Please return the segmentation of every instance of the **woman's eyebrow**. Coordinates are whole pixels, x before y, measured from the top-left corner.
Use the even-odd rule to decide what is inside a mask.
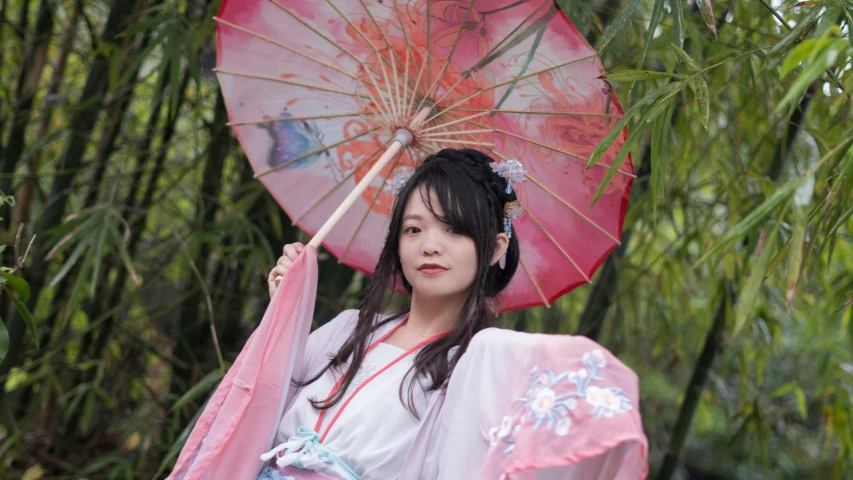
[[[404,216],[403,221],[410,220],[423,220],[423,218],[421,215],[417,214],[408,214]]]

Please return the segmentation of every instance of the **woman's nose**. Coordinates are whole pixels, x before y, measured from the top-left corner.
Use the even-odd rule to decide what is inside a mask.
[[[426,255],[433,255],[437,254],[441,252],[440,240],[435,233],[429,232],[423,236],[422,252]]]

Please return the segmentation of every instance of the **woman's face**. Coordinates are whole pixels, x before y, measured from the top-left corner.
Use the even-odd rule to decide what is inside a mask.
[[[404,274],[416,294],[425,298],[446,297],[466,297],[477,274],[477,254],[474,240],[467,236],[455,233],[450,225],[443,223],[436,218],[424,202],[420,191],[414,191],[409,197],[403,213],[402,228],[399,243],[399,254]],[[431,202],[434,207],[439,205],[437,198],[431,193]]]

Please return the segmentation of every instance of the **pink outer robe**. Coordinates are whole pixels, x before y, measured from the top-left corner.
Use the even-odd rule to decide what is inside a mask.
[[[606,350],[584,337],[531,334],[491,328],[477,333],[456,368],[445,391],[432,396],[398,480],[490,479],[495,480],[631,479],[645,478],[647,471],[647,445],[639,414],[639,391],[637,375]],[[346,311],[309,336],[317,283],[316,249],[307,248],[289,270],[258,327],[208,403],[181,452],[170,479],[253,480],[263,466],[258,456],[272,447],[276,430],[287,403],[293,398],[292,377],[318,371],[341,346],[355,326],[358,311]],[[287,473],[303,480],[329,478],[318,474],[289,469]]]

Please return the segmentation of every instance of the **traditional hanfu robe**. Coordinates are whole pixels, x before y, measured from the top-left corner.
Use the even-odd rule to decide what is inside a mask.
[[[421,418],[417,420],[400,399],[399,388],[415,354],[408,355],[373,379],[352,397],[364,381],[402,354],[402,349],[380,342],[365,358],[359,380],[343,398],[353,397],[345,407],[343,400],[331,410],[316,431],[319,414],[308,402],[308,398],[325,399],[340,373],[330,372],[301,390],[292,386],[291,379],[304,379],[320,371],[353,331],[358,312],[350,309],[308,336],[291,335],[291,344],[258,346],[257,330],[205,408],[180,455],[170,479],[243,480],[293,478],[299,480],[351,479],[376,480],[468,480],[635,479],[647,476],[647,444],[639,414],[639,389],[637,376],[608,351],[586,337],[533,334],[490,328],[476,334],[455,368],[445,389],[424,393],[423,386],[432,384],[423,380],[414,393],[415,406]],[[250,386],[245,378],[256,369],[269,374],[270,365],[246,367],[245,359],[271,355],[271,348],[286,350],[287,365],[277,365],[278,395],[263,379]],[[397,320],[381,325],[374,334],[374,342],[396,326]],[[282,296],[277,292],[265,317],[273,315]],[[306,305],[281,307],[305,310]]]

